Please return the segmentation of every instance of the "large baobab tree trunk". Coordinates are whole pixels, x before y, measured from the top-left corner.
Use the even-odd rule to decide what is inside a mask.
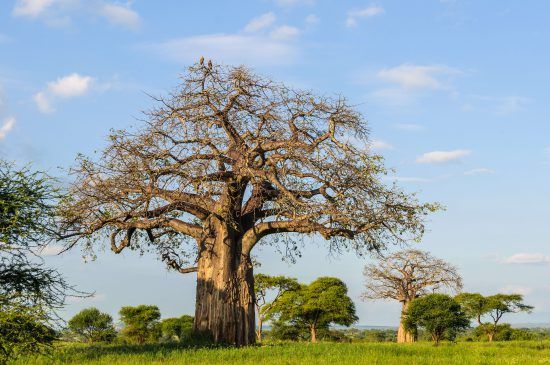
[[[408,343],[415,342],[416,339],[414,333],[410,332],[412,331],[407,331],[404,325],[404,321],[407,309],[408,309],[410,302],[408,301],[404,301],[402,307],[401,318],[398,330],[397,337],[397,342],[400,343]]]
[[[200,249],[197,274],[197,285],[194,330],[209,334],[215,342],[233,344],[239,346],[253,344],[255,340],[254,285],[252,266],[249,255],[243,255],[240,246],[236,240],[226,229],[217,233],[217,237],[212,244],[205,244]]]

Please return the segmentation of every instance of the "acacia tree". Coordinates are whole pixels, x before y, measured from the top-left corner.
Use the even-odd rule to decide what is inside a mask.
[[[331,323],[348,326],[355,322],[358,318],[356,315],[355,306],[351,299],[347,294],[347,286],[340,279],[331,277],[320,277],[308,285],[301,285],[299,289],[286,291],[281,297],[273,306],[271,310],[281,323],[290,323],[298,327],[306,327],[310,332],[310,338],[311,342],[317,342],[317,331],[322,328],[328,328]]]
[[[475,318],[482,331],[487,335],[490,342],[494,339],[499,327],[499,322],[503,315],[507,313],[512,313],[525,312],[530,313],[534,307],[523,303],[523,296],[520,294],[497,294],[486,297],[478,293],[463,293],[455,297],[470,318]],[[482,317],[487,315],[491,318],[490,322],[482,322]]]
[[[394,253],[388,256],[380,256],[377,263],[367,265],[364,270],[366,292],[361,296],[365,299],[394,299],[402,303],[402,309],[397,341],[401,343],[415,341],[415,334],[405,328],[404,321],[407,311],[412,301],[417,298],[446,288],[458,292],[462,287],[462,280],[455,267],[443,260],[437,258],[424,251],[409,249]]]
[[[124,324],[121,334],[127,339],[138,344],[142,344],[148,341],[156,341],[161,335],[161,326],[159,321],[161,316],[159,308],[154,305],[139,305],[134,307],[130,306],[125,306],[120,309],[119,313],[121,320]]]
[[[68,323],[68,328],[86,342],[99,342],[103,341],[108,342],[112,341],[116,336],[116,331],[114,326],[112,317],[109,314],[100,312],[97,308],[90,308],[84,309],[71,318]]]
[[[42,245],[53,239],[55,232],[55,203],[60,197],[58,190],[54,187],[55,182],[44,173],[32,171],[28,168],[18,168],[0,159],[0,364],[25,353],[37,353],[49,349],[57,336],[52,327],[59,318],[55,312],[63,306],[67,295],[78,294],[55,269],[46,267],[37,254]]]
[[[254,277],[255,303],[258,321],[256,334],[258,342],[262,340],[262,334],[263,324],[270,316],[272,310],[281,296],[286,292],[290,290],[297,290],[300,286],[296,279],[283,276],[270,276],[263,274],[256,274]],[[269,296],[270,292],[272,294],[270,299]]]
[[[97,161],[82,157],[73,172],[77,175],[70,191],[72,197],[61,206],[60,228],[69,248],[82,241],[89,248],[102,237],[107,237],[114,252],[119,253],[125,249],[154,249],[169,267],[182,273],[197,272],[195,330],[209,332],[214,340],[241,345],[253,343],[255,338],[253,270],[250,253],[263,237],[282,233],[279,248],[285,254],[294,255],[298,249],[296,233],[321,235],[333,250],[351,249],[359,253],[382,248],[387,244],[417,239],[422,235],[424,215],[438,207],[432,204],[421,204],[395,186],[387,186],[380,181],[385,171],[381,158],[349,143],[350,137],[367,143],[368,128],[361,116],[342,97],[332,98],[295,90],[253,74],[243,67],[214,66],[202,61],[189,68],[180,86],[166,98],[158,98],[159,106],[145,113],[144,126],[137,130],[112,132],[108,146]]]

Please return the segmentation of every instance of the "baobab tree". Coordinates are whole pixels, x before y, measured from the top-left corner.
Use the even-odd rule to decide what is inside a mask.
[[[366,289],[362,296],[366,299],[393,299],[402,303],[401,319],[398,330],[397,342],[415,342],[415,334],[404,326],[404,322],[407,310],[414,299],[429,294],[445,289],[457,292],[462,289],[462,280],[455,267],[448,263],[431,255],[427,252],[419,250],[409,249],[394,253],[388,256],[380,256],[377,263],[367,265],[364,270],[364,274],[366,281],[365,285]]]
[[[282,254],[295,255],[299,248],[297,234],[320,234],[334,251],[350,249],[360,254],[421,237],[425,215],[437,208],[435,204],[422,204],[395,186],[386,186],[381,179],[385,171],[381,158],[351,144],[350,140],[368,143],[368,130],[365,120],[343,98],[319,96],[307,91],[298,91],[253,74],[244,67],[224,67],[200,60],[182,78],[182,83],[169,96],[157,98],[158,106],[146,112],[142,127],[111,132],[109,144],[98,158],[79,157],[79,163],[72,170],[74,177],[69,198],[61,207],[60,230],[68,248],[80,243],[89,249],[104,236],[116,254],[126,249],[154,250],[168,267],[183,273],[197,272],[196,308],[194,330],[209,332],[215,341],[244,345],[254,343],[254,286],[251,252],[265,236],[277,235]]]

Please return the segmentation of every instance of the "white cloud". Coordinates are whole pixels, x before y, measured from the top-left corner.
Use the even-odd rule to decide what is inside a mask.
[[[520,294],[524,296],[531,294],[534,290],[532,287],[523,285],[510,284],[500,288],[499,292],[501,292],[507,294]]]
[[[314,14],[309,14],[305,19],[306,24],[310,25],[314,25],[318,24],[320,20],[318,16]]]
[[[446,163],[458,160],[463,157],[471,154],[471,150],[466,150],[460,149],[462,150],[442,151],[434,151],[425,153],[417,158],[415,162],[422,163],[435,164],[439,164]]]
[[[41,15],[50,7],[54,4],[55,0],[17,0],[13,9],[11,13],[15,16],[21,16],[26,17],[35,18]]]
[[[393,149],[393,145],[385,141],[376,139],[373,139],[370,143],[371,148],[376,150]]]
[[[247,32],[256,32],[263,29],[270,27],[276,21],[276,17],[274,13],[273,12],[269,12],[252,19],[245,27],[244,30]]]
[[[175,39],[146,47],[165,58],[178,62],[194,62],[202,56],[213,59],[217,61],[232,64],[247,64],[255,66],[262,65],[273,65],[290,64],[296,59],[299,52],[296,48],[282,41],[263,36],[253,35],[231,34],[211,34]]]
[[[290,7],[300,5],[313,5],[315,2],[315,0],[275,0],[275,3],[280,6],[286,7]]]
[[[39,110],[43,113],[52,113],[55,109],[52,107],[50,102],[48,98],[45,93],[46,92],[37,92],[39,93],[35,94],[33,98]]]
[[[40,248],[37,253],[41,256],[54,256],[59,254],[64,250],[63,246],[50,244]]]
[[[475,168],[477,169],[472,169],[465,172],[464,171],[464,175],[469,175],[469,176],[485,174],[493,174],[495,171],[491,169],[485,168]]]
[[[405,131],[418,131],[424,129],[424,127],[420,125],[416,124],[408,123],[397,123],[399,124],[395,124],[395,128]]]
[[[425,178],[417,177],[411,177],[395,176],[391,176],[393,177],[388,177],[388,181],[389,180],[397,182],[412,183],[422,183],[431,182],[434,180]]]
[[[93,80],[93,78],[89,76],[84,76],[74,73],[64,77],[59,78],[55,81],[48,83],[48,91],[55,96],[59,96],[64,98],[68,98],[82,95],[88,91]]]
[[[503,263],[508,264],[541,264],[550,263],[550,255],[546,255],[541,253],[518,253],[502,260]]]
[[[64,27],[72,24],[73,17],[78,16],[84,16],[91,17],[99,15],[112,24],[134,29],[140,25],[141,20],[139,14],[130,8],[129,2],[125,5],[102,0],[87,1],[71,0],[17,0],[12,12],[13,16],[35,19],[42,19],[47,25],[57,27]]]
[[[89,91],[94,80],[91,76],[84,76],[74,73],[60,78],[54,81],[49,82],[45,90],[41,91],[34,95],[34,100],[41,112],[46,113],[50,113],[55,110],[52,105],[52,102],[59,98],[66,99],[81,96]]]
[[[357,27],[359,18],[369,18],[384,13],[384,9],[382,7],[373,5],[362,9],[349,11],[346,21],[346,26],[350,28]]]
[[[284,25],[274,29],[270,34],[271,38],[277,40],[287,40],[296,38],[300,33],[300,31],[298,28],[286,25]]]
[[[128,7],[116,4],[103,4],[100,10],[100,14],[106,18],[111,24],[118,25],[134,29],[138,28],[141,22],[139,14]]]
[[[392,68],[383,69],[378,72],[377,76],[381,79],[398,85],[405,90],[416,90],[429,89],[433,90],[443,88],[443,82],[437,78],[439,76],[459,73],[456,69],[441,65],[423,65],[403,64]]]
[[[6,136],[12,129],[16,123],[16,119],[13,117],[9,117],[5,119],[0,127],[0,140],[3,140]]]

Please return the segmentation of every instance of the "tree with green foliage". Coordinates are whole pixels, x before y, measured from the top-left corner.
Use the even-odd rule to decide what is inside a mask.
[[[119,312],[121,320],[124,324],[121,334],[125,339],[132,343],[142,344],[148,342],[153,342],[157,341],[161,334],[161,330],[159,321],[161,316],[159,308],[154,305],[140,305],[135,307],[129,306],[122,307]]]
[[[309,329],[311,342],[316,342],[317,338],[317,333],[320,328],[327,328],[331,324],[336,324],[348,326],[355,322],[358,318],[355,311],[355,305],[351,299],[347,294],[347,286],[340,279],[331,277],[320,277],[308,285],[301,285],[298,289],[294,290],[286,291],[274,305],[272,311],[279,321],[289,323],[299,327],[304,326]]]
[[[413,249],[407,249],[384,256],[379,254],[378,262],[366,265],[364,269],[365,285],[365,291],[362,296],[363,299],[392,299],[401,302],[401,320],[398,328],[397,343],[413,342],[416,340],[415,332],[406,330],[403,322],[410,303],[417,298],[428,294],[445,290],[459,292],[462,287],[462,279],[456,267],[445,261],[433,256],[429,252]]]
[[[456,298],[470,318],[475,318],[481,331],[487,335],[490,342],[493,341],[499,329],[499,322],[505,313],[512,313],[525,312],[530,313],[534,307],[523,303],[523,296],[520,294],[497,294],[486,297],[478,293],[463,293],[456,297]],[[483,316],[491,318],[489,322],[482,322]]]
[[[190,338],[191,334],[193,330],[193,322],[194,318],[188,315],[184,315],[178,318],[166,318],[161,321],[161,327],[162,337],[164,341],[173,341],[180,342],[186,339]]]
[[[0,362],[27,352],[35,352],[47,349],[55,338],[55,334],[52,328],[58,318],[54,312],[63,306],[68,292],[76,293],[56,270],[45,267],[37,252],[46,244],[55,238],[55,204],[61,197],[54,185],[54,181],[43,173],[34,172],[27,168],[17,169],[11,164],[0,160],[0,323]]]
[[[256,334],[258,341],[262,342],[262,331],[263,323],[270,318],[272,314],[272,310],[282,295],[289,290],[297,290],[300,286],[296,279],[283,276],[270,276],[263,274],[256,274],[254,277],[255,301],[258,322]]]
[[[462,310],[461,306],[455,299],[448,295],[444,294],[435,293],[413,300],[410,305],[405,316],[404,323],[406,329],[414,331],[418,328],[423,328],[428,332],[437,346],[446,334],[448,339],[454,339],[458,331],[468,328],[469,322],[467,315]]]
[[[116,333],[112,317],[108,314],[100,312],[97,308],[88,308],[81,311],[69,320],[68,325],[69,330],[86,342],[90,343],[95,342],[111,342],[116,337]]]
[[[113,131],[104,152],[96,158],[80,157],[73,170],[75,178],[70,188],[71,198],[61,206],[60,227],[71,248],[81,243],[87,249],[105,241],[116,254],[128,249],[151,250],[171,269],[184,274],[196,271],[197,281],[194,330],[210,333],[214,341],[246,346],[255,342],[255,311],[253,267],[251,257],[253,250],[271,237],[280,237],[271,242],[281,244],[280,251],[291,258],[299,254],[299,236],[317,234],[325,239],[332,252],[351,250],[361,255],[391,245],[417,240],[423,235],[425,216],[440,206],[432,204],[422,204],[394,184],[386,184],[383,177],[387,172],[382,158],[367,148],[369,128],[364,118],[342,97],[333,98],[291,88],[256,75],[244,67],[225,67],[202,60],[188,68],[180,86],[166,97],[158,100],[158,106],[146,113],[144,122],[138,129]],[[352,135],[360,145],[349,142]]]

